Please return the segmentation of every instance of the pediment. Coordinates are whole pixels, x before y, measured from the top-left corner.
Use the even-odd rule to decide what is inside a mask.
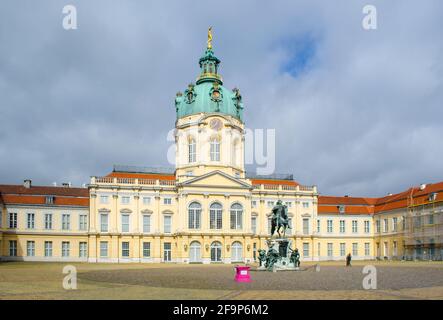
[[[251,188],[251,185],[241,180],[231,176],[221,171],[216,170],[201,176],[196,177],[185,182],[181,184],[184,186],[219,187],[242,188]]]

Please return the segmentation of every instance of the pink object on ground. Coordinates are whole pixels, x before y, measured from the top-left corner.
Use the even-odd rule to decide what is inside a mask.
[[[237,282],[249,282],[251,281],[250,276],[250,271],[249,273],[250,267],[246,266],[237,266],[235,267],[236,271],[235,280]]]

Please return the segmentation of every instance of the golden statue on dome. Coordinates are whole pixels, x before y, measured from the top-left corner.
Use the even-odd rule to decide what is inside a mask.
[[[208,32],[207,48],[208,49],[212,49],[212,27],[209,27]]]

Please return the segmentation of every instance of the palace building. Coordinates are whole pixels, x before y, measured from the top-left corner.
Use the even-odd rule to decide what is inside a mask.
[[[165,169],[142,167],[117,166],[105,177],[92,177],[88,188],[75,188],[68,186],[33,186],[29,179],[22,185],[0,185],[0,260],[45,261],[220,263],[250,263],[258,258],[258,249],[266,247],[265,242],[269,237],[271,209],[279,199],[287,205],[290,228],[287,233],[304,261],[343,260],[349,252],[356,259],[426,259],[441,260],[443,255],[443,182],[415,187],[394,195],[378,198],[320,196],[316,186],[302,186],[290,174],[262,176],[249,174],[245,170],[244,122],[242,97],[238,89],[229,90],[224,86],[219,70],[220,61],[216,56],[208,39],[208,47],[199,61],[200,73],[195,83],[189,84],[185,91],[177,93],[175,100],[176,117],[175,130],[175,168]]]

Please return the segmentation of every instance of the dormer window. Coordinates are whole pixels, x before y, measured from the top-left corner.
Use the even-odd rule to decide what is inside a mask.
[[[428,197],[429,202],[435,201],[437,197],[437,193],[433,192],[434,193],[429,194],[429,199]]]
[[[345,206],[344,205],[340,205],[338,206],[339,212],[340,214],[344,214],[345,212]]]
[[[46,196],[45,201],[46,204],[54,204],[54,200],[56,198],[53,196]]]

